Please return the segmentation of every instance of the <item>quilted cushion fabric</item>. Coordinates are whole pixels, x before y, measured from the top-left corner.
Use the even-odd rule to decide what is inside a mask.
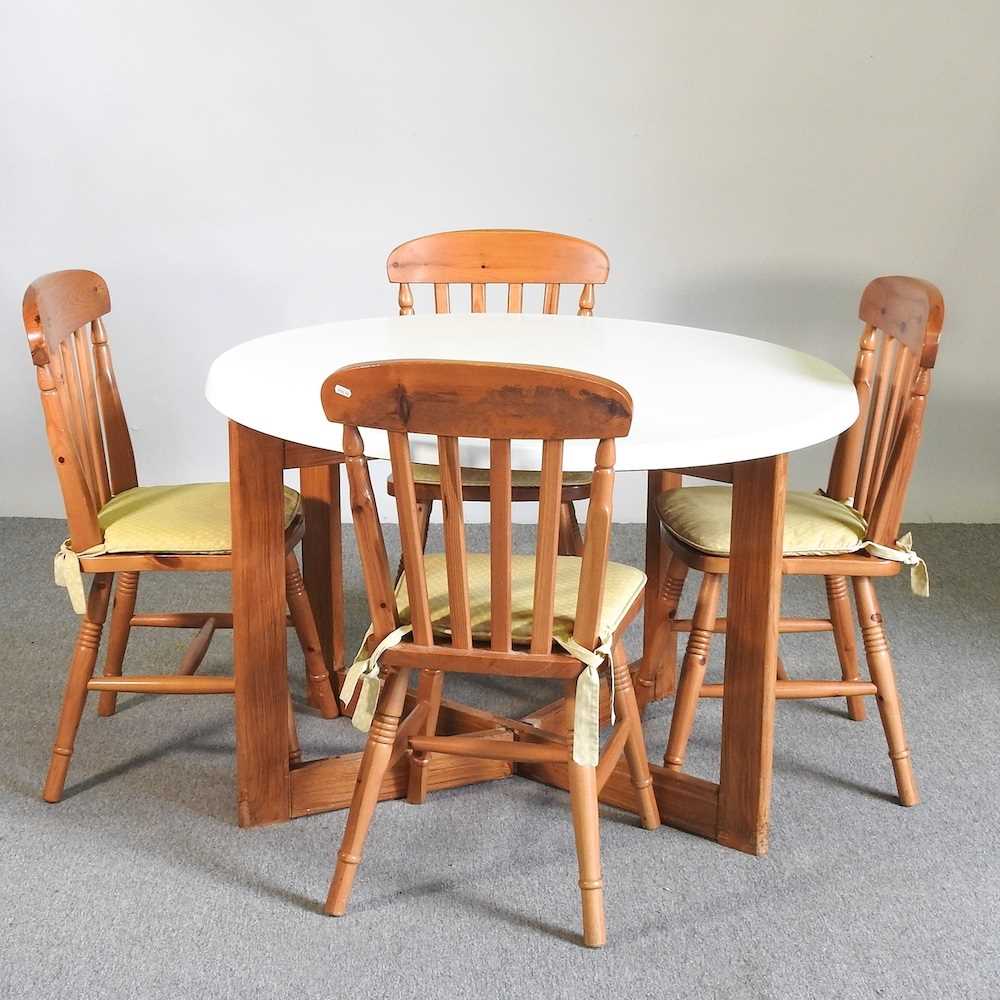
[[[802,492],[789,492],[786,499],[783,545],[784,555],[834,555],[860,550],[865,539],[867,524],[861,514],[845,504],[818,494]],[[676,537],[691,547],[709,554],[728,556],[730,550],[731,532],[731,488],[727,486],[699,486],[674,489],[661,494],[657,499],[657,509],[664,526]]]
[[[639,569],[609,561],[599,631],[614,631],[645,586],[646,576]],[[514,555],[511,560],[512,572],[512,641],[525,645],[530,642],[533,624],[532,610],[535,560],[531,555]],[[554,634],[568,640],[573,632],[582,559],[574,556],[558,556],[556,567]],[[490,563],[489,554],[468,554],[469,602],[473,639],[487,641],[490,637]],[[435,634],[450,635],[450,626],[446,562],[444,554],[425,554],[424,562],[431,617]],[[402,624],[410,623],[409,601],[405,573],[397,588],[397,608]]]
[[[229,483],[200,483],[166,486],[139,486],[116,495],[99,511],[99,522],[104,534],[104,548],[109,553],[140,552],[158,553],[227,552],[231,549]],[[286,529],[300,509],[300,496],[295,490],[284,487],[284,524]]]

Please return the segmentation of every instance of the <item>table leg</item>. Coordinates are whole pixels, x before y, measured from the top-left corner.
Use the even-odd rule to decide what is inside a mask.
[[[239,824],[244,827],[290,819],[288,748],[288,698],[285,608],[285,559],[282,482],[283,442],[231,421],[229,425],[232,555],[233,631],[235,678],[236,748]]]
[[[669,553],[662,539],[660,521],[655,504],[657,496],[664,491],[682,486],[682,478],[680,474],[667,470],[651,470],[647,476],[647,489],[645,571],[648,580],[644,600],[643,639],[643,659],[649,654],[653,636],[659,623],[659,606],[658,595],[662,577],[669,559]],[[640,676],[653,679],[655,685],[651,697],[661,699],[673,693],[676,673],[676,639],[666,644],[666,650],[661,663],[644,665]]]
[[[758,856],[767,852],[768,819],[771,784],[776,666],[781,589],[781,565],[787,456],[783,455],[733,465],[733,499],[725,665],[717,838],[720,843]]]
[[[303,577],[316,622],[327,667],[335,684],[335,671],[344,671],[344,629],[345,623],[342,551],[341,496],[341,468],[339,463],[300,468],[300,489],[306,521],[306,532],[302,542]]]

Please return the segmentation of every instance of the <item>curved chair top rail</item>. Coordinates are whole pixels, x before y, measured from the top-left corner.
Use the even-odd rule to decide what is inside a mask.
[[[472,312],[486,312],[486,284],[508,283],[507,312],[522,312],[524,284],[545,284],[543,311],[550,314],[558,311],[560,284],[582,284],[578,315],[591,315],[594,303],[594,285],[607,282],[609,263],[607,255],[599,246],[579,238],[541,231],[506,229],[483,229],[437,233],[407,241],[393,250],[386,261],[389,282],[400,285],[398,298],[400,315],[413,314],[411,283],[434,283],[436,313],[450,312],[449,284],[470,284]]]
[[[105,281],[99,274],[86,270],[63,270],[40,276],[28,286],[23,299],[23,319],[34,364],[41,366],[48,363],[51,351],[57,348],[71,333],[109,313],[111,307],[109,290]]]
[[[615,382],[590,374],[552,367],[445,360],[396,360],[348,365],[325,379],[320,395],[328,419],[345,424],[393,431],[440,435],[531,440],[617,438],[627,434],[631,423],[632,401],[627,391]]]

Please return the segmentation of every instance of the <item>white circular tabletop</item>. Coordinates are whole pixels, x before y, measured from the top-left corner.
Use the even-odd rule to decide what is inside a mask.
[[[815,357],[771,343],[725,333],[650,322],[595,317],[489,314],[446,314],[335,322],[273,334],[242,343],[219,356],[210,367],[205,391],[208,401],[226,417],[260,432],[294,442],[341,451],[341,426],[327,422],[320,403],[320,388],[326,377],[344,365],[367,361],[410,358],[452,359],[546,365],[590,372],[620,383],[632,395],[634,410],[630,435],[618,441],[616,467],[621,471],[677,468],[747,460],[789,452],[829,439],[853,423],[859,411],[853,382],[837,368]],[[566,442],[564,468],[590,471],[595,460],[592,442]],[[487,467],[489,451],[485,441],[462,441],[461,462],[470,467]],[[514,468],[539,468],[540,447],[525,443],[511,448]],[[363,431],[366,455],[388,459],[388,441],[383,432]],[[414,461],[436,462],[434,439],[412,436]]]

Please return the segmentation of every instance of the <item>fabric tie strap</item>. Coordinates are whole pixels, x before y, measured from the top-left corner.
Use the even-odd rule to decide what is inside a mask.
[[[405,625],[397,628],[386,635],[376,646],[367,658],[362,658],[360,649],[358,656],[346,673],[340,697],[345,708],[349,705],[360,683],[361,690],[352,720],[352,725],[361,732],[369,732],[377,705],[380,687],[378,660],[385,651],[398,645],[412,630],[412,625]],[[370,628],[361,648],[373,632]]]
[[[605,630],[599,634],[597,647],[592,651],[572,638],[564,639],[556,636],[555,640],[566,652],[585,665],[578,678],[576,688],[574,723],[573,760],[580,766],[596,766],[599,760],[600,698],[599,669],[612,653],[613,632]],[[615,723],[614,698],[614,677],[612,669],[610,674],[611,696],[611,722]]]
[[[67,590],[74,611],[79,615],[86,614],[87,602],[83,583],[80,556],[91,556],[103,554],[106,550],[103,544],[92,547],[79,554],[72,550],[68,539],[62,543],[54,559],[54,582]]]
[[[911,589],[916,596],[929,597],[929,575],[925,561],[913,550],[911,533],[908,532],[896,541],[896,548],[882,545],[872,541],[866,541],[863,546],[867,551],[880,558],[905,564],[911,567],[910,577]]]

